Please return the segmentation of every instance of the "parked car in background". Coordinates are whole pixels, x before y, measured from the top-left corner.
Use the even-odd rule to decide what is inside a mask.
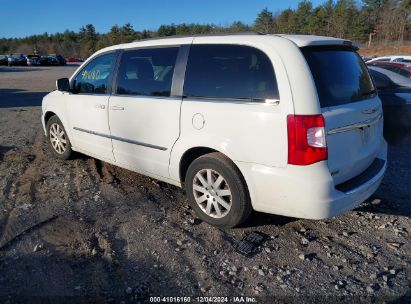
[[[53,65],[64,65],[66,64],[66,60],[65,59],[62,55],[56,54],[49,54],[48,56],[50,60],[52,66]]]
[[[27,65],[27,61],[26,57],[22,54],[11,54],[7,56],[8,58],[8,65],[11,66],[22,66]]]
[[[365,63],[366,62],[367,62],[372,59],[372,57],[362,56],[361,56]]]
[[[8,65],[8,59],[7,55],[0,55],[0,65]]]
[[[377,57],[371,59],[366,62],[368,63],[378,61],[398,62],[410,62],[411,64],[411,56],[409,55],[395,55],[391,56],[387,56]]]
[[[76,58],[68,57],[70,58],[66,58],[66,62],[71,62],[69,63],[76,62],[82,62],[85,60],[82,58]]]
[[[27,65],[30,66],[39,66],[44,64],[44,61],[40,55],[27,55]]]
[[[378,94],[382,102],[384,115],[384,135],[388,142],[393,143],[397,143],[411,136],[411,79],[405,77],[396,73],[377,66],[369,66],[370,73],[378,90]]]
[[[335,216],[356,207],[376,191],[383,178],[387,163],[387,145],[383,137],[382,106],[366,66],[350,42],[342,39],[304,35],[228,35],[161,39],[122,44],[100,50],[85,62],[71,77],[57,80],[57,89],[44,97],[42,104],[42,122],[52,154],[67,160],[74,150],[186,189],[189,203],[202,220],[220,227],[233,227],[244,221],[253,210],[302,218],[319,219]]]
[[[376,61],[372,61],[374,62],[367,62],[367,65],[371,66],[375,66],[383,68],[399,74],[403,76],[411,79],[411,63],[397,62]]]

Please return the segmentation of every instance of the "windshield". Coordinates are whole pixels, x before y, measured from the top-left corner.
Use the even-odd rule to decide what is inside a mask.
[[[329,107],[341,105],[370,98],[375,96],[376,92],[366,66],[358,54],[351,48],[339,46],[323,46],[319,47],[310,47],[302,48],[302,51],[309,66],[314,79],[321,107]]]

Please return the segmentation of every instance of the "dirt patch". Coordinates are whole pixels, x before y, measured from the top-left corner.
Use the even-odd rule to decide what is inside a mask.
[[[368,48],[367,47],[359,49],[359,53],[363,56],[375,57],[393,55],[399,55],[410,54],[411,52],[411,45],[387,45],[385,46],[372,47]]]

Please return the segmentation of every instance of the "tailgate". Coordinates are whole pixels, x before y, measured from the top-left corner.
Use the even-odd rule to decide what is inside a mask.
[[[360,174],[372,164],[376,157],[383,141],[383,130],[382,107],[367,68],[363,61],[353,48],[343,46],[322,46],[318,47],[303,47],[302,51],[313,76],[321,109],[325,122],[327,141],[329,169],[336,185],[344,182]]]
[[[360,174],[372,164],[378,153],[383,140],[383,125],[382,110],[380,102],[378,98],[339,106],[332,109],[324,109],[323,114],[325,120],[327,136],[328,156],[328,165],[335,184],[339,184]]]

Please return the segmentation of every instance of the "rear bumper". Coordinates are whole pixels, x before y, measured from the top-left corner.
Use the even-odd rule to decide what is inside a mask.
[[[363,177],[354,178],[350,185],[343,187],[336,186],[330,173],[326,162],[322,162],[307,166],[295,166],[289,165],[284,168],[276,168],[255,164],[236,162],[245,177],[250,192],[253,208],[257,211],[300,218],[313,219],[323,219],[339,215],[356,207],[372,195],[378,188],[383,178],[387,166],[386,159],[387,147],[385,141],[377,157],[382,161],[381,165],[367,176]]]

